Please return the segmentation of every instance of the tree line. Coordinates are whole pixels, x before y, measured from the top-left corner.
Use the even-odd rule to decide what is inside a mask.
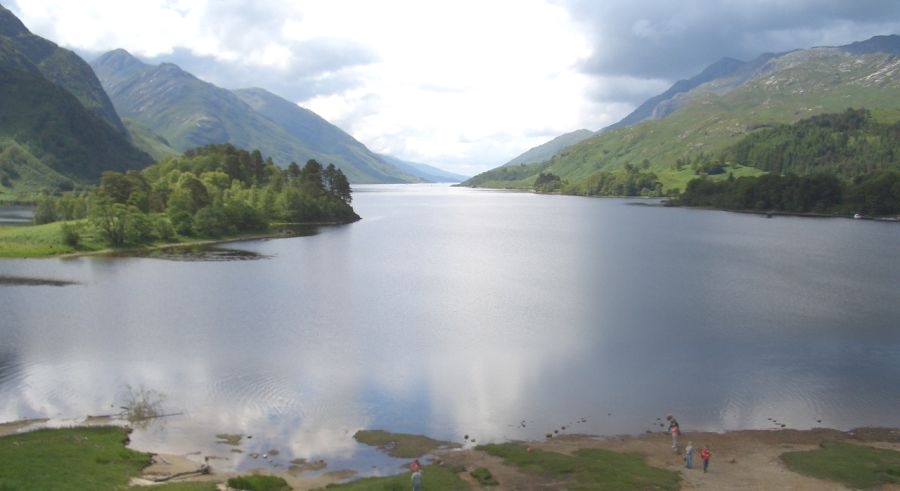
[[[744,163],[773,173],[806,175],[824,171],[846,178],[851,178],[898,166],[900,157],[900,122],[889,124],[876,122],[868,110],[850,108],[841,113],[817,115],[789,125],[779,125],[755,131],[724,152],[722,159]]]
[[[163,160],[141,171],[103,172],[98,187],[82,193],[65,193],[60,196],[45,195],[38,200],[34,218],[36,224],[58,221],[86,219],[87,225],[110,245],[119,246],[171,240],[180,237],[219,237],[243,232],[264,231],[274,222],[333,222],[344,223],[360,219],[351,206],[351,188],[345,175],[331,163],[326,167],[311,159],[302,167],[293,162],[284,170],[277,167],[257,150],[251,152],[226,144],[214,144],[185,152],[182,156]],[[67,243],[78,242],[70,225],[62,229]]]
[[[876,216],[900,214],[900,172],[891,170],[875,172],[846,181],[829,174],[815,174],[807,176],[769,174],[756,177],[743,177],[718,181],[706,179],[694,179],[688,183],[685,190],[673,203],[678,205],[711,207],[736,210],[774,211],[854,214],[858,213]]]

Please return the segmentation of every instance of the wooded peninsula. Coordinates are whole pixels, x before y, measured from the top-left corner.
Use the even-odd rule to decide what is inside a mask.
[[[211,144],[159,162],[140,171],[104,172],[98,186],[81,192],[68,192],[58,195],[43,194],[37,201],[34,216],[35,227],[11,227],[0,231],[0,256],[37,256],[83,252],[108,248],[139,247],[202,240],[211,240],[265,233],[275,224],[304,224],[349,223],[360,219],[351,206],[351,188],[345,175],[333,165],[324,166],[311,159],[302,168],[293,162],[283,170],[256,151],[249,152],[227,144]]]

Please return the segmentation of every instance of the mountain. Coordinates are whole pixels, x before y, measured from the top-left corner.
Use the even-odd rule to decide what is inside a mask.
[[[506,166],[527,164],[546,161],[567,147],[568,147],[593,136],[594,132],[584,129],[580,129],[557,137],[550,141],[532,148],[503,165]]]
[[[429,182],[444,183],[458,183],[468,178],[462,175],[449,172],[427,164],[407,161],[389,155],[379,154],[380,158],[400,169],[406,172]]]
[[[298,105],[260,88],[251,88],[231,91],[256,111],[272,121],[294,138],[307,144],[311,150],[325,156],[323,162],[333,162],[347,174],[347,166],[351,167],[354,175],[368,176],[371,180],[379,182],[416,182],[421,180],[415,175],[390,164],[348,134],[315,113]],[[338,160],[347,164],[337,165]]]
[[[745,62],[731,58],[724,58],[714,63],[692,78],[678,81],[665,92],[649,99],[621,120],[607,127],[603,131],[624,127],[632,126],[646,120],[661,119],[670,114],[686,103],[689,98],[681,96],[706,83],[716,80],[722,81],[728,80],[726,87],[735,87],[747,81],[775,55],[771,54],[764,54],[750,62]]]
[[[157,66],[146,64],[123,50],[114,50],[99,57],[92,65],[119,114],[156,134],[172,148],[180,152],[212,143],[229,143],[245,149],[257,149],[283,167],[293,161],[302,164],[312,158],[325,165],[332,163],[341,169],[352,183],[414,182],[419,180],[382,161],[351,137],[312,113],[274,95],[259,89],[233,92],[204,81],[170,63],[164,63]],[[139,140],[147,143],[146,136]]]
[[[29,49],[56,47],[51,43],[29,33],[9,11],[0,8],[0,64],[0,107],[4,108],[0,121],[0,194],[15,193],[32,193],[44,190],[67,190],[81,184],[96,182],[104,170],[125,171],[144,167],[152,162],[150,157],[136,149],[129,141],[126,134],[113,127],[95,105],[93,111],[65,87],[90,87],[96,79],[91,71],[88,80],[79,80],[80,69],[66,74],[67,86],[52,81],[45,73],[60,73],[85,64],[73,63],[66,53],[39,58],[40,66],[34,62],[35,56],[18,49],[23,45]],[[11,32],[15,39],[6,36]]]
[[[620,172],[627,167],[655,173],[665,190],[681,189],[695,175],[697,163],[713,159],[724,159],[724,151],[747,135],[776,125],[793,123],[818,114],[839,113],[848,108],[869,109],[876,121],[888,123],[900,120],[900,60],[900,36],[882,36],[840,47],[821,47],[761,56],[749,62],[724,59],[712,65],[695,77],[677,83],[665,93],[649,100],[613,127],[570,147],[547,161],[511,171],[501,167],[475,177],[463,184],[496,187],[529,188],[541,172],[551,173],[569,182],[573,188],[585,187],[601,178],[603,173]],[[762,172],[761,168],[745,170],[740,164],[755,166],[754,162],[734,162],[734,172]]]
[[[126,135],[126,130],[107,95],[90,66],[75,53],[59,47],[54,43],[31,33],[14,14],[0,4],[0,35],[4,38],[48,80],[60,86],[75,96],[83,106],[98,116],[118,132]]]

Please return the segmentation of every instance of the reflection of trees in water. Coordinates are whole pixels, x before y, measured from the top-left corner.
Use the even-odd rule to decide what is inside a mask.
[[[222,248],[213,246],[187,246],[183,247],[170,247],[146,251],[127,251],[115,256],[132,257],[144,257],[174,261],[210,261],[214,262],[223,261],[236,261],[266,259],[271,257],[249,251]]]
[[[19,286],[65,286],[75,284],[75,282],[60,280],[36,278],[5,276],[0,276],[0,286],[4,285]]]
[[[149,389],[142,385],[137,388],[127,385],[125,391],[124,398],[124,402],[121,408],[124,412],[120,415],[126,419],[134,426],[144,429],[154,420],[168,415],[163,411],[163,403],[166,398],[164,394],[153,389]]]

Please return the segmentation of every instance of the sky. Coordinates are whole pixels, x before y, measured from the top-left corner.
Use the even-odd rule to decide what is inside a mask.
[[[372,150],[469,176],[499,166],[530,148],[577,129],[598,130],[621,119],[646,99],[662,92],[678,80],[691,77],[723,56],[747,60],[766,52],[846,44],[882,34],[900,33],[900,2],[893,0],[342,0],[79,0],[7,0],[4,4],[32,31],[91,60],[105,52],[122,47],[148,63],[171,62],[207,81],[229,89],[261,87],[312,110],[354,136]]]

